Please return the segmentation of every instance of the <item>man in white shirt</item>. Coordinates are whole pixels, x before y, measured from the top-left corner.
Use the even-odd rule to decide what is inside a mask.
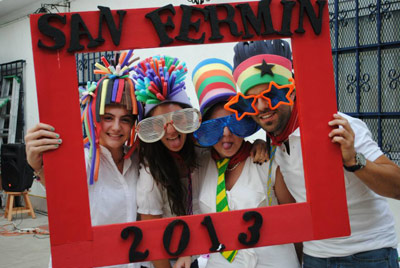
[[[339,144],[341,149],[344,169],[347,200],[351,230],[351,235],[346,237],[304,242],[303,255],[303,267],[309,268],[338,267],[357,267],[362,268],[371,267],[398,267],[397,241],[392,214],[384,197],[400,199],[400,168],[384,155],[376,143],[372,140],[372,136],[366,125],[360,120],[337,112],[329,123],[332,128],[329,136],[333,142]],[[258,98],[256,104],[259,114],[252,116],[255,121],[266,131],[273,144],[278,146],[275,159],[279,166],[289,190],[297,202],[306,202],[306,195],[300,137],[300,133],[297,120],[297,110],[295,98],[295,91],[291,95],[294,105],[282,105],[273,110],[269,108],[270,104],[263,98]],[[291,48],[285,40],[268,40],[266,41],[242,42],[235,45],[234,72],[241,72],[234,75],[243,94],[248,95],[257,95],[264,91],[273,81],[281,85],[286,83],[290,84],[292,76]],[[246,81],[247,77],[243,76],[251,65],[247,66],[245,61],[252,58],[253,63],[258,60],[261,67],[265,60],[281,66],[267,70],[259,67],[259,80],[254,78],[254,68],[251,77]]]

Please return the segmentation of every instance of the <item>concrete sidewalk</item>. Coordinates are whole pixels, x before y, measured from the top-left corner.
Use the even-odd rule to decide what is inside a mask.
[[[4,216],[4,209],[0,209],[0,267],[5,268],[48,268],[50,252],[50,242],[48,234],[40,234],[41,231],[48,232],[48,220],[47,216],[36,212],[36,219],[34,219],[26,213],[15,215],[10,223]],[[27,233],[27,231],[32,228],[39,228],[39,233]]]

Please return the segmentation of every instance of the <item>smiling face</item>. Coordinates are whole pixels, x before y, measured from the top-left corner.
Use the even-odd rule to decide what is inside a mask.
[[[244,139],[235,135],[230,131],[228,127],[224,127],[223,134],[222,138],[212,147],[219,153],[219,155],[224,158],[229,158],[236,154],[240,148],[242,144]],[[214,119],[227,116],[231,114],[233,114],[232,113],[226,110],[225,110],[223,106],[218,106],[213,110],[211,115],[209,119]]]
[[[99,144],[105,147],[112,152],[116,150],[121,150],[123,145],[128,139],[130,135],[132,127],[134,123],[134,118],[131,113],[131,111],[127,110],[125,106],[117,105],[106,105],[104,115],[102,115],[100,123],[101,129],[99,137]]]
[[[179,152],[183,147],[185,143],[186,139],[186,134],[178,132],[175,128],[172,123],[168,123],[164,126],[165,128],[165,133],[163,137],[162,136],[161,141],[167,149],[173,152]],[[154,108],[152,112],[152,116],[155,116],[168,113],[179,110],[183,109],[180,105],[173,103],[167,103],[165,104],[161,104]]]
[[[271,110],[267,101],[262,98],[258,98],[256,103],[256,107],[260,113],[256,115],[252,115],[252,118],[266,131],[276,136],[282,133],[286,126],[289,120],[293,106],[284,105],[280,105],[277,109]],[[268,87],[268,84],[261,84],[256,86],[255,86],[247,91],[246,95],[258,95]]]

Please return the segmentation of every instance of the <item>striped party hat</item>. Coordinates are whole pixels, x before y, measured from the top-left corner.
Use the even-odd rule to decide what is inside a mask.
[[[227,62],[223,60],[215,58],[211,58],[202,61],[193,69],[192,79],[196,92],[200,107],[200,112],[204,115],[208,108],[221,101],[227,101],[237,93],[235,83],[232,74],[232,66]]]
[[[260,54],[249,58],[240,63],[236,68],[233,74],[235,80],[242,93],[246,94],[249,89],[260,84],[264,84],[273,81],[279,85],[284,85],[292,83],[288,80],[292,77],[292,62],[288,59],[284,57],[276,55],[270,54]]]

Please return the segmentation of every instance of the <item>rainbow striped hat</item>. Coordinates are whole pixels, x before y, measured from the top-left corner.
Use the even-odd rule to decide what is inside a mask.
[[[242,93],[246,94],[249,89],[260,84],[268,83],[273,81],[279,85],[291,84],[290,83],[288,78],[292,78],[292,62],[288,59],[284,57],[276,55],[270,54],[261,54],[249,58],[238,65],[235,70],[233,74],[235,80]]]
[[[228,101],[233,96],[237,94],[235,83],[232,74],[232,66],[227,62],[223,60],[215,58],[211,58],[202,61],[193,69],[192,80],[195,87],[197,97],[199,101],[200,111],[203,115],[211,106],[221,101]]]

